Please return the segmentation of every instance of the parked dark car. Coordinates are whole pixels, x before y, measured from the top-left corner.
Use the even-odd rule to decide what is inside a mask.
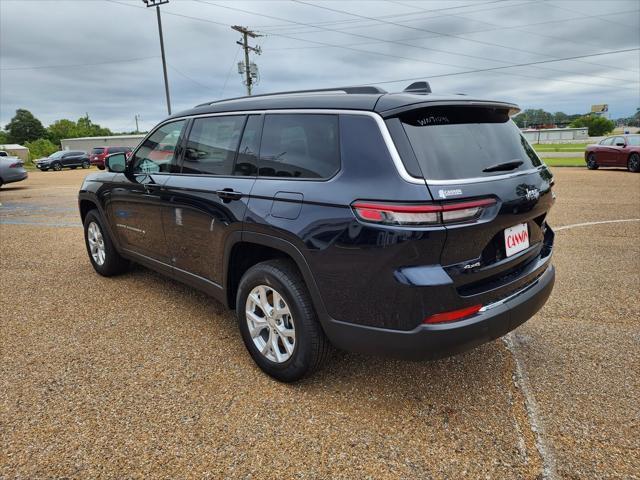
[[[88,156],[85,151],[75,151],[63,150],[54,153],[48,157],[36,160],[36,167],[43,171],[51,170],[59,171],[65,168],[76,169],[77,167],[90,168],[90,164]]]
[[[105,169],[104,162],[105,158],[109,155],[115,153],[123,153],[128,154],[132,151],[130,147],[108,146],[104,146],[102,147],[94,147],[91,152],[89,156],[90,161],[91,165],[95,165],[98,169],[103,170]]]
[[[619,167],[626,168],[631,172],[640,172],[640,134],[634,134],[630,135],[617,135],[608,137],[602,140],[597,144],[587,146],[585,150],[585,161],[589,169],[594,170],[600,167]]]
[[[331,346],[353,351],[413,359],[429,359],[453,354],[502,336],[531,317],[548,300],[556,273],[550,262],[554,235],[545,218],[553,203],[553,177],[509,117],[519,110],[514,104],[429,94],[427,84],[393,95],[373,87],[357,87],[325,91],[267,95],[209,103],[169,117],[150,132],[128,161],[122,153],[107,157],[108,173],[88,175],[78,195],[90,262],[99,274],[109,276],[125,272],[132,260],[200,289],[236,310],[240,333],[251,356],[265,372],[282,381],[295,381],[319,367]]]

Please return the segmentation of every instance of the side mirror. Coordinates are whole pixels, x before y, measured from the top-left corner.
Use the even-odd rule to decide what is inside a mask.
[[[616,145],[616,146],[623,147],[625,146],[625,143],[621,142],[617,142]]]
[[[126,163],[127,161],[125,153],[113,153],[115,154],[108,155],[105,160],[105,165],[108,171],[116,173],[124,173],[126,169]]]

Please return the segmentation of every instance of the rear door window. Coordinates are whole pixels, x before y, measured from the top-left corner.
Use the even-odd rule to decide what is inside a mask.
[[[259,175],[270,177],[283,177],[319,179],[332,177],[340,168],[339,136],[338,115],[316,114],[270,114],[265,117],[261,144],[260,148]]]
[[[424,178],[435,180],[452,180],[500,175],[527,170],[543,164],[521,133],[519,129],[510,119],[507,109],[499,108],[456,106],[448,107],[434,107],[414,110],[401,115],[400,119],[416,156]]]
[[[192,174],[232,175],[235,156],[245,120],[245,116],[241,115],[232,116],[219,116],[194,119],[186,147],[181,173]]]

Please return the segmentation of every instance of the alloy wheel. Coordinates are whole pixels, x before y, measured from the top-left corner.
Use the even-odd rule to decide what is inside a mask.
[[[640,156],[636,154],[634,154],[629,158],[628,165],[628,169],[632,172],[636,172],[640,171]]]
[[[271,287],[264,285],[257,285],[250,293],[247,298],[245,310],[247,324],[250,335],[257,350],[267,359],[276,363],[283,363],[289,360],[294,351],[296,339],[295,326],[290,310],[282,295]]]
[[[87,237],[91,255],[95,263],[100,266],[104,264],[106,255],[104,240],[102,233],[98,224],[92,221],[87,228]]]

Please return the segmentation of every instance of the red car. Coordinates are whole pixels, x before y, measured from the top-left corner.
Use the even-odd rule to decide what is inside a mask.
[[[102,147],[94,147],[91,152],[89,156],[91,165],[95,165],[101,170],[105,170],[105,163],[104,163],[106,156],[115,153],[126,153],[128,156],[132,151],[130,147],[108,146],[104,146]]]
[[[594,170],[600,167],[623,167],[632,172],[640,172],[640,133],[633,135],[619,135],[608,137],[602,140],[597,144],[587,146],[585,153],[585,159],[588,169]]]

